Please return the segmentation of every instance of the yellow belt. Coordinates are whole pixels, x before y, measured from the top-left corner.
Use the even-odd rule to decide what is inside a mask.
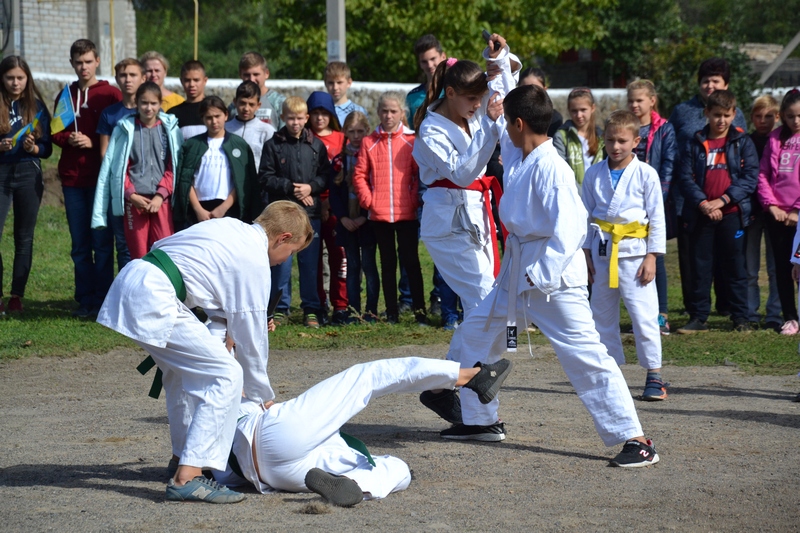
[[[646,238],[649,233],[649,225],[643,225],[638,221],[631,222],[627,224],[613,224],[599,219],[595,219],[594,223],[603,231],[611,235],[612,248],[609,269],[609,288],[618,288],[619,284],[618,277],[618,243],[624,238]]]

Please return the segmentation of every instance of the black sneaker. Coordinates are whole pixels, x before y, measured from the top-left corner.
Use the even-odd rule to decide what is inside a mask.
[[[676,330],[678,334],[687,334],[704,333],[708,331],[708,328],[705,322],[701,322],[700,320],[696,319],[691,319],[686,325]]]
[[[333,313],[331,320],[331,324],[335,326],[340,326],[345,325],[349,323],[350,313],[346,310],[338,310]]]
[[[344,476],[334,475],[317,468],[310,469],[305,477],[305,484],[308,489],[318,494],[328,502],[336,506],[345,507],[351,507],[359,503],[363,500],[363,492],[355,481]]]
[[[464,386],[476,392],[481,403],[486,404],[490,403],[496,396],[500,388],[513,367],[513,363],[510,360],[502,359],[492,364],[487,364],[477,363],[475,366],[480,368],[479,372]]]
[[[499,421],[491,425],[486,426],[474,425],[457,425],[440,432],[440,436],[445,439],[454,440],[472,440],[488,442],[496,442],[504,440],[506,436],[503,423]]]
[[[653,442],[648,439],[646,445],[640,442],[632,439],[625,443],[621,452],[614,458],[610,461],[610,465],[627,468],[644,467],[652,465],[659,462],[660,458],[656,452]]]
[[[463,424],[461,409],[460,397],[455,390],[445,390],[438,394],[428,391],[421,392],[419,399],[422,404],[433,411],[439,416],[448,422],[455,424]]]
[[[733,330],[737,332],[749,332],[754,331],[750,324],[748,320],[738,320],[733,322]]]
[[[782,323],[779,322],[769,321],[765,323],[765,329],[769,329],[775,331],[776,333],[780,333],[781,331]]]
[[[430,300],[430,304],[429,313],[432,315],[441,315],[441,298],[437,297],[432,297]]]

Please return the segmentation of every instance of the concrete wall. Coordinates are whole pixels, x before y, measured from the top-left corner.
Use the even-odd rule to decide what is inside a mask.
[[[377,99],[382,92],[390,90],[407,92],[414,88],[416,84],[354,82],[349,93],[350,99],[362,106],[369,112],[371,124],[375,127],[378,123],[376,111]],[[613,111],[627,108],[627,96],[624,89],[592,89],[597,105],[599,123],[605,120]],[[287,96],[296,95],[305,99],[313,90],[325,91],[322,81],[292,80],[269,80],[267,83],[270,88]],[[64,87],[65,83],[75,81],[75,75],[59,75],[34,72],[33,75],[38,87],[51,107],[57,93]],[[240,81],[231,79],[215,79],[208,82],[206,94],[220,96],[225,102],[230,102]],[[564,117],[568,117],[566,102],[570,89],[550,89],[548,93],[553,101],[554,106]],[[169,89],[183,94],[178,78],[167,78],[166,85]],[[763,92],[771,94],[780,100],[789,88],[779,88],[775,89],[764,89]],[[113,78],[103,78],[111,83],[115,83]]]
[[[3,51],[4,55],[16,54],[25,58],[33,71],[41,71],[57,74],[73,74],[69,62],[69,48],[74,41],[81,38],[88,38],[98,46],[101,62],[98,73],[102,75],[112,75],[110,24],[111,16],[109,0],[20,0],[21,16],[19,21],[20,39],[18,47],[13,38],[9,40],[9,46]],[[129,56],[136,57],[136,37],[135,14],[131,0],[114,0],[115,61]]]

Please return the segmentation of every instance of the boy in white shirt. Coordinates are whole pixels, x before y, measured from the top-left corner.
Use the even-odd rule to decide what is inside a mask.
[[[588,237],[583,245],[592,289],[591,307],[596,327],[602,342],[619,365],[626,364],[619,328],[620,314],[619,300],[621,296],[631,318],[639,363],[648,371],[642,400],[655,401],[667,399],[666,385],[661,377],[661,337],[658,324],[658,298],[654,281],[656,256],[666,253],[666,227],[659,175],[652,167],[639,161],[633,151],[640,141],[638,118],[629,111],[620,110],[611,114],[605,125],[604,137],[608,158],[590,167],[585,175],[582,187],[582,199],[588,213]]]
[[[256,166],[260,164],[261,155],[264,143],[272,137],[276,130],[271,124],[256,119],[256,113],[260,106],[260,90],[256,83],[249,81],[245,81],[237,87],[234,102],[236,112],[225,125],[225,130],[241,137],[247,142],[253,153]]]
[[[128,337],[150,354],[162,371],[173,451],[180,461],[177,471],[166,487],[166,499],[176,501],[203,501],[213,503],[237,503],[245,496],[206,479],[201,468],[225,469],[236,429],[240,401],[244,398],[260,404],[275,397],[267,375],[270,267],[281,263],[312,242],[313,232],[304,209],[291,202],[276,202],[268,207],[251,226],[233,218],[213,219],[156,242],[151,251],[140,260],[134,260],[117,276],[99,313],[98,322]],[[191,310],[196,307],[226,318],[228,335],[236,345],[236,359]]]

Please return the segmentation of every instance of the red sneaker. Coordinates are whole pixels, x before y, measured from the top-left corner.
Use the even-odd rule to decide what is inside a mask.
[[[21,302],[21,298],[17,296],[12,296],[9,301],[7,309],[8,313],[21,313],[23,310],[23,306]]]

